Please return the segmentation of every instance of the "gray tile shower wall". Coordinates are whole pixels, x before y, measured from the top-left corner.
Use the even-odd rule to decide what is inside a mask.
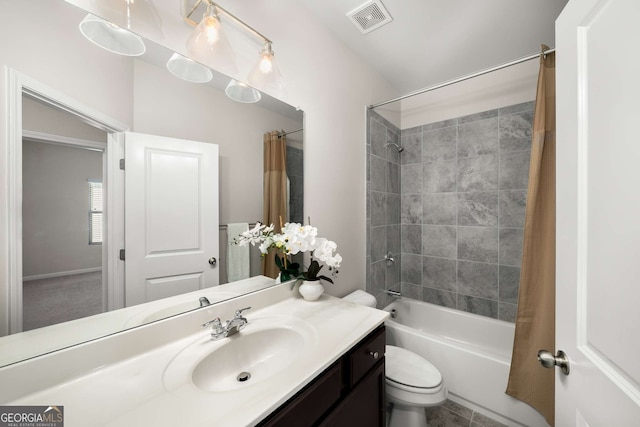
[[[303,158],[303,151],[297,147],[287,146],[287,163],[286,167],[289,180],[290,201],[289,202],[289,222],[304,223],[303,212],[303,195],[304,181]]]
[[[382,290],[389,289],[400,290],[401,266],[402,260],[401,253],[404,243],[401,238],[401,157],[405,153],[399,154],[397,148],[386,144],[392,143],[400,145],[400,129],[373,111],[368,114],[367,145],[367,209],[367,290],[376,296],[379,306],[384,305],[388,300]],[[384,259],[388,253],[394,262]]]
[[[381,306],[388,302],[383,289],[399,289],[409,297],[491,317],[514,322],[518,291],[534,102],[529,102],[407,129],[401,131],[376,113],[369,112],[367,179],[368,272],[367,289],[376,295]],[[383,149],[386,142],[397,142],[398,136],[404,151],[398,156],[397,150]],[[390,249],[397,263],[388,266],[383,257]]]

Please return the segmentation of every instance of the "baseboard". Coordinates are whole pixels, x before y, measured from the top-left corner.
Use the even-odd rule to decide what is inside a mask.
[[[52,278],[68,276],[80,274],[97,272],[102,271],[102,267],[97,267],[93,268],[90,268],[77,270],[73,270],[60,272],[50,273],[23,277],[23,282],[31,281],[35,280]]]

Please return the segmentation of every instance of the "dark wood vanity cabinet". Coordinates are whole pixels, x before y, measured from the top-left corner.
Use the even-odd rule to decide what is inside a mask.
[[[353,347],[349,351],[317,377],[308,385],[259,424],[260,427],[301,427],[310,426],[333,427],[381,427],[385,426],[385,368],[384,364],[385,338],[385,325],[381,325]]]

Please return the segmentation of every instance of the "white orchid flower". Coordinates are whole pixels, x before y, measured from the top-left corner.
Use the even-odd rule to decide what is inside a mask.
[[[273,236],[269,236],[265,238],[265,240],[260,244],[259,248],[262,254],[265,255],[268,253],[269,249],[274,242],[273,241]]]
[[[342,261],[342,257],[338,254],[335,254],[334,256],[327,259],[326,264],[331,267],[335,268],[339,268]]]
[[[281,250],[287,255],[293,255],[306,252],[312,252],[312,259],[326,263],[330,267],[336,269],[339,267],[342,261],[342,257],[336,253],[337,247],[336,243],[325,238],[321,238],[317,237],[318,232],[317,228],[310,225],[303,225],[299,223],[287,223],[282,227],[280,233],[274,234],[274,225],[266,226],[258,222],[255,227],[242,233],[235,239],[235,243],[242,246],[259,244],[260,251],[264,256],[273,248]]]
[[[337,252],[334,256],[334,253],[337,248],[337,244],[324,238],[319,238],[315,249],[313,253],[313,258],[325,262],[328,266],[338,268],[342,260],[342,257]]]
[[[312,244],[306,239],[301,238],[297,236],[293,236],[288,239],[286,246],[289,253],[294,254],[294,255],[300,252],[306,252],[312,249]]]

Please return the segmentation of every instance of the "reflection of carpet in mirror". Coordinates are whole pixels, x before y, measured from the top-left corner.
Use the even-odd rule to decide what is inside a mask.
[[[102,312],[102,272],[92,272],[66,276],[28,281],[23,283],[23,327],[24,331],[97,314]]]

